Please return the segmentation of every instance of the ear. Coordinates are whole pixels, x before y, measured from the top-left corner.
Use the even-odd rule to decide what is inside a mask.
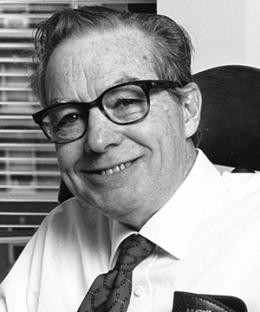
[[[184,119],[185,135],[187,139],[191,137],[197,130],[199,125],[200,120],[201,104],[202,100],[201,95],[199,88],[197,84],[193,82],[190,83],[181,88],[181,101]]]

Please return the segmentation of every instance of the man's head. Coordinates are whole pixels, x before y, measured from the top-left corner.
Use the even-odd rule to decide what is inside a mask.
[[[184,30],[168,18],[155,15],[122,13],[98,7],[67,10],[57,13],[40,27],[36,35],[38,55],[40,61],[33,80],[34,88],[44,106],[50,107],[58,103],[69,102],[74,104],[62,104],[63,110],[55,110],[55,114],[50,115],[50,122],[64,117],[65,111],[68,116],[66,120],[70,125],[79,119],[75,106],[80,111],[85,122],[82,127],[76,129],[76,139],[57,145],[57,152],[63,179],[75,195],[95,206],[111,217],[139,228],[158,210],[162,207],[185,179],[195,159],[195,150],[191,138],[198,128],[200,108],[200,96],[197,86],[191,82],[190,65],[190,42]],[[141,80],[166,80],[172,82],[172,88],[157,85],[146,91],[131,83]],[[124,110],[110,111],[111,101],[115,104],[115,93],[127,98],[127,106],[124,102]],[[99,105],[93,107],[87,112],[80,109],[78,104],[93,102],[97,97],[100,101]],[[138,96],[138,105],[133,109],[133,89]],[[71,136],[71,128],[66,128],[62,136]],[[148,102],[150,106],[147,116],[143,113]],[[123,83],[128,83],[123,89],[113,88]],[[126,124],[124,117],[133,122]],[[57,125],[51,131],[56,132]],[[89,104],[80,104],[85,107]]]

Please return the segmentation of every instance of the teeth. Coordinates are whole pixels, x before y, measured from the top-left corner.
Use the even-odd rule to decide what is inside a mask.
[[[126,167],[124,164],[120,164],[120,170],[124,170]]]
[[[131,165],[131,162],[126,162],[128,163],[123,163],[112,168],[111,168],[104,170],[101,171],[101,175],[110,175],[116,172],[118,172],[122,171],[127,168]]]
[[[114,172],[120,172],[118,171],[123,170],[121,166],[121,165],[119,166],[121,167],[117,166],[114,168]]]
[[[125,162],[125,167],[127,168],[131,166],[131,162],[127,162],[126,164]]]

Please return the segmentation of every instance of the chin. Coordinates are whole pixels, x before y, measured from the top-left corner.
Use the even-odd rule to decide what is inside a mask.
[[[94,196],[92,195],[90,200],[92,204],[95,207],[101,211],[105,214],[114,219],[120,220],[126,216],[133,213],[137,208],[138,206],[138,201],[134,198],[128,196],[124,196],[124,194],[118,194],[118,192],[115,192],[111,191],[113,192],[108,192],[108,194],[101,194],[103,195],[98,194]],[[89,197],[84,197],[88,202],[89,202]]]

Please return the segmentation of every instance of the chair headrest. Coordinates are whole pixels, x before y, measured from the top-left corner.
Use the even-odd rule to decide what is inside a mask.
[[[199,85],[202,95],[202,103],[201,124],[202,138],[199,146],[206,154],[213,163],[220,165],[235,167],[240,166],[251,168],[256,170],[260,170],[260,69],[239,65],[228,65],[209,69],[193,75],[194,81]]]

